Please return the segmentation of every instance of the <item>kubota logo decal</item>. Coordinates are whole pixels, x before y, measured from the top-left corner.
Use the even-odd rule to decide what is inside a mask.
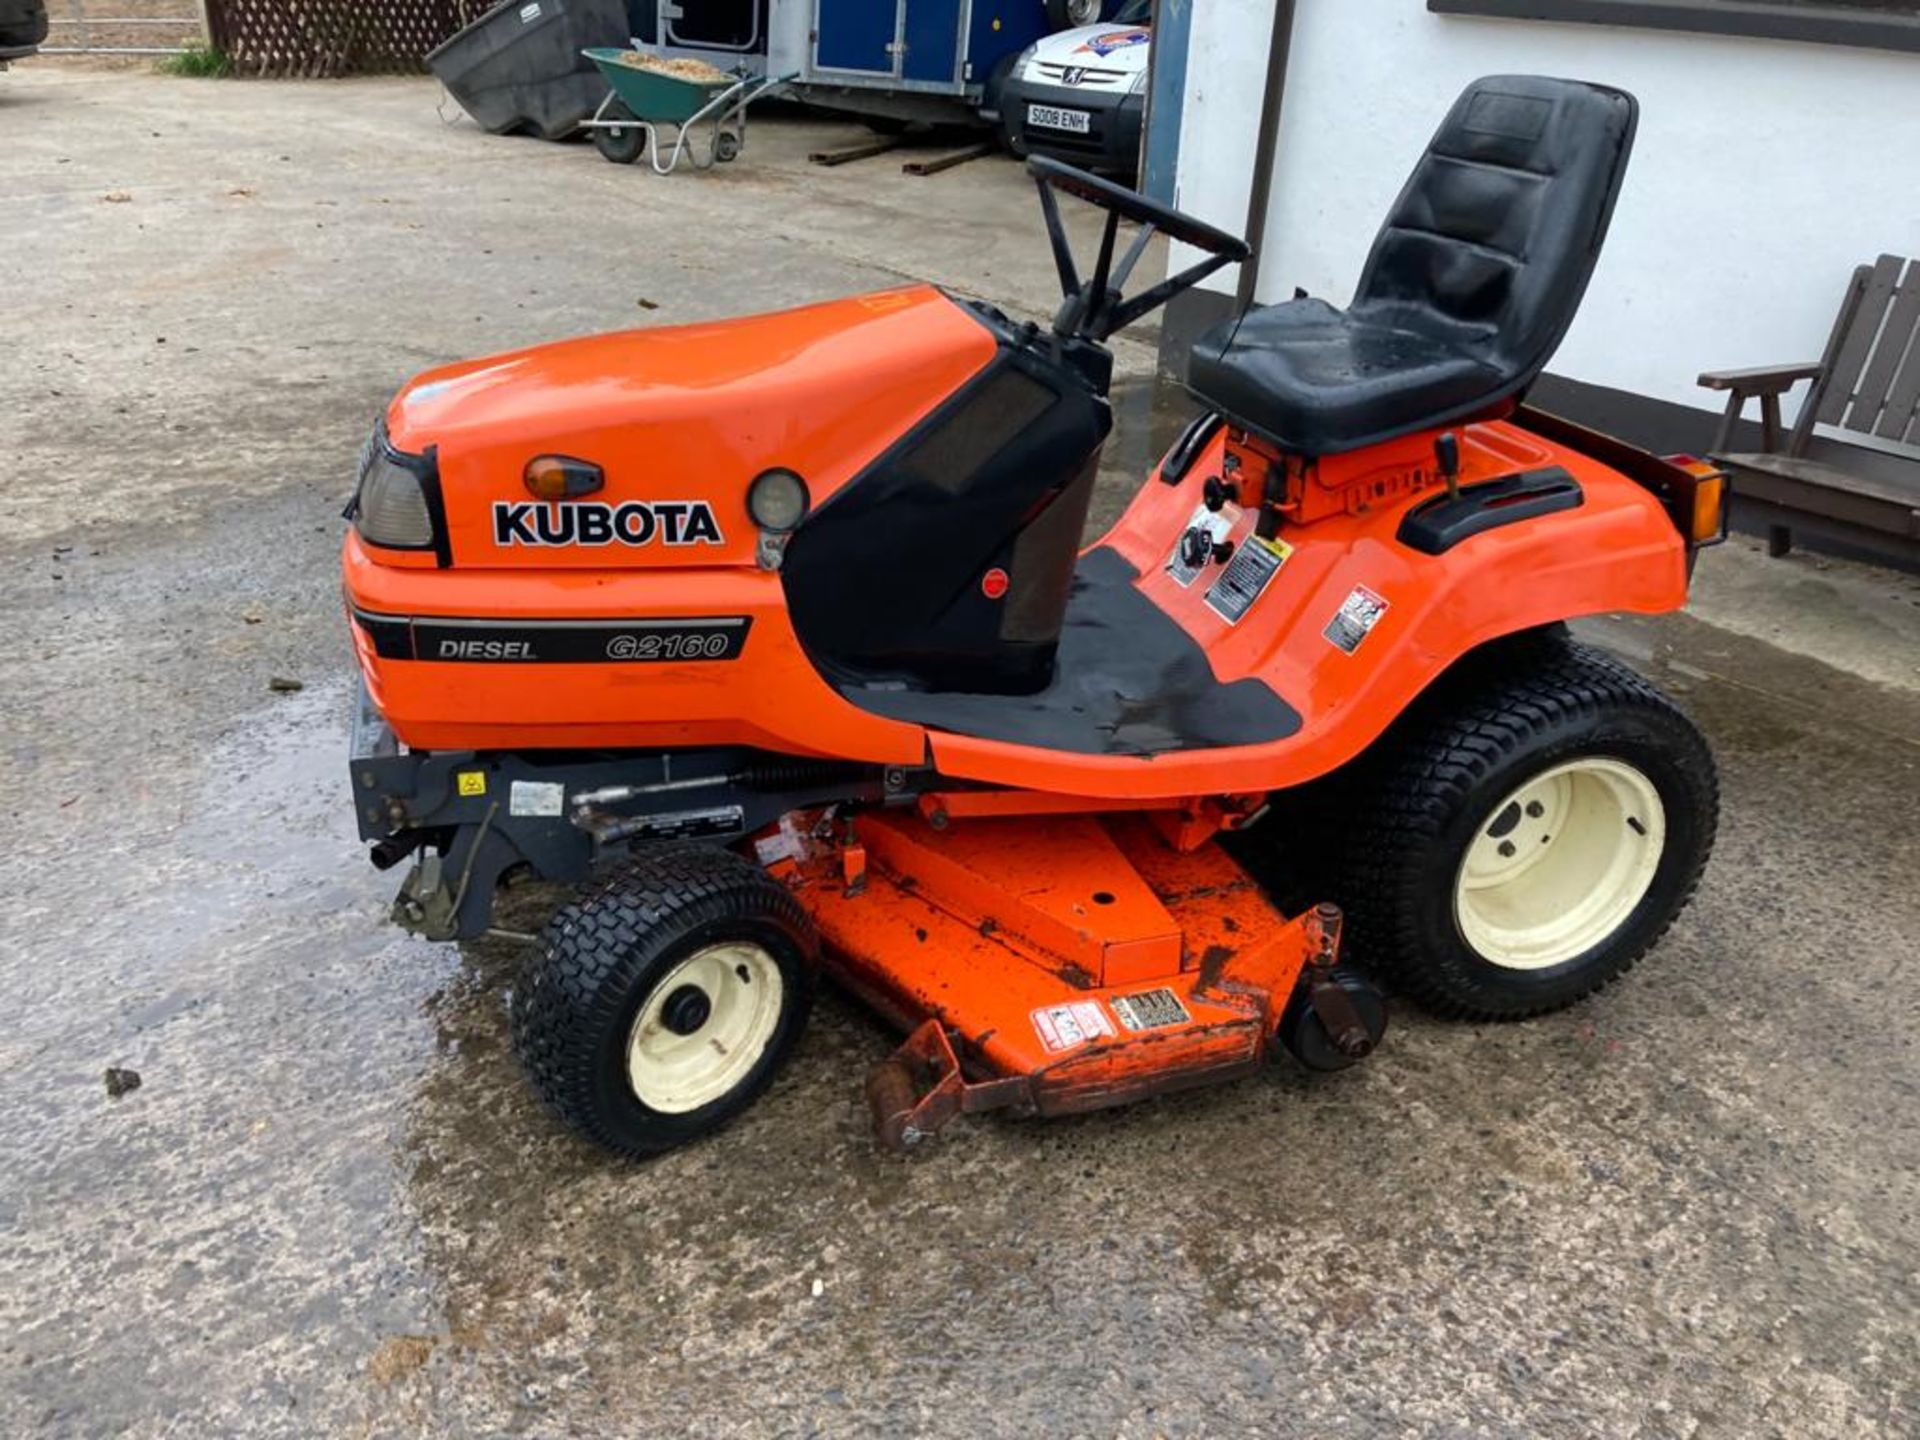
[[[638,547],[654,543],[677,546],[725,543],[711,506],[705,501],[627,502],[616,506],[598,502],[545,503],[496,501],[492,506],[494,541],[498,546],[604,546],[617,543]]]

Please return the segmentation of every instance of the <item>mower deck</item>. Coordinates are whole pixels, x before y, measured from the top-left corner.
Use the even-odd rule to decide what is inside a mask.
[[[1338,924],[1315,911],[1291,921],[1272,906],[1252,880],[1210,840],[1184,853],[1160,829],[1171,813],[1050,816],[950,821],[943,830],[918,814],[861,814],[832,844],[811,843],[789,878],[825,940],[829,973],[914,1036],[868,1085],[880,1135],[896,1145],[913,1143],[959,1111],[1009,1106],[1044,1115],[1085,1111],[1231,1077],[1257,1069],[1306,965],[1332,964]]]

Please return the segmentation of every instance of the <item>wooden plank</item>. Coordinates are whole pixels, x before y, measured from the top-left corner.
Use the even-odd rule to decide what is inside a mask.
[[[906,141],[900,137],[878,137],[870,141],[855,144],[849,147],[837,150],[812,152],[808,156],[809,163],[830,167],[876,156],[901,147]]]
[[[1915,441],[1920,434],[1920,331],[1911,338],[1905,359],[1900,365],[1891,384],[1887,399],[1874,430],[1876,435],[1886,439]],[[1914,272],[1920,272],[1920,262],[1910,266],[1910,278]]]
[[[1871,433],[1878,417],[1887,400],[1893,380],[1920,323],[1920,263],[1909,261],[1877,343],[1862,376],[1857,393],[1843,423],[1844,428],[1861,433]]]
[[[1872,272],[1871,266],[1857,265],[1852,272],[1819,361],[1819,368],[1805,398],[1799,407],[1787,447],[1787,454],[1795,456],[1803,455],[1810,440],[1816,416],[1824,401],[1839,351],[1849,334]],[[1721,430],[1726,431],[1727,422],[1723,422]]]
[[[1816,418],[1821,424],[1838,425],[1846,410],[1885,316],[1901,266],[1900,256],[1881,255],[1872,270],[1862,301],[1837,355]]]
[[[997,142],[988,141],[975,144],[958,151],[926,160],[906,162],[902,166],[902,172],[909,175],[924,176],[939,173],[963,163],[995,153],[999,147]]]

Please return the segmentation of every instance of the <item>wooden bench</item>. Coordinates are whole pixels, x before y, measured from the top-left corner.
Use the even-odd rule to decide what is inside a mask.
[[[1779,557],[1791,549],[1795,529],[1920,563],[1920,338],[1920,262],[1883,254],[1874,265],[1856,268],[1821,360],[1811,363],[1703,373],[1699,385],[1731,393],[1711,454],[1725,470],[1746,515],[1768,525],[1769,553]],[[1735,426],[1749,398],[1759,399],[1762,449],[1753,453],[1726,453]],[[1791,430],[1783,435],[1780,398],[1801,380],[1812,382]],[[1820,454],[1808,454],[1820,426]]]

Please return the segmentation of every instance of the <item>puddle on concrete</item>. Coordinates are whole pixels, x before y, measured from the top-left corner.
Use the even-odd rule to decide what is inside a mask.
[[[335,682],[263,710],[205,756],[209,782],[177,809],[126,804],[125,828],[66,863],[44,853],[17,874],[9,932],[31,946],[4,1043],[10,1102],[0,1113],[7,1179],[0,1221],[16,1238],[1,1323],[17,1401],[52,1423],[67,1414],[87,1434],[153,1426],[170,1415],[194,1415],[203,1433],[350,1394],[369,1333],[420,1328],[434,1310],[392,1155],[396,1107],[429,1055],[420,1009],[458,965],[452,953],[416,943],[379,923],[386,886],[356,869],[341,750],[346,689]],[[105,1097],[100,1073],[106,1063],[137,1069],[142,1087],[117,1102]]]

